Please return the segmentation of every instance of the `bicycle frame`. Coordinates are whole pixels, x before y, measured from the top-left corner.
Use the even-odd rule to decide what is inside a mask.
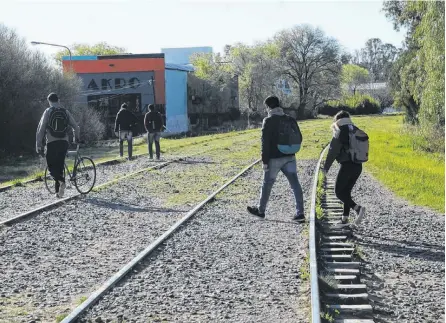
[[[69,180],[72,181],[75,179],[75,168],[77,164],[80,159],[79,150],[79,144],[77,144],[77,146],[76,151],[67,151],[67,152],[66,156],[68,157],[73,154],[75,157],[73,167],[73,173],[70,172],[66,162],[64,164],[65,169],[69,177]]]

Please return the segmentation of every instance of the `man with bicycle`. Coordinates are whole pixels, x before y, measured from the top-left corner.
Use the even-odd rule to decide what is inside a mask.
[[[69,125],[73,131],[73,141],[76,142],[79,137],[80,129],[69,111],[61,107],[57,93],[50,93],[47,98],[50,106],[44,112],[39,123],[36,134],[36,150],[39,155],[44,156],[44,140],[46,136],[46,158],[48,169],[55,182],[55,191],[57,197],[63,197],[65,188],[64,165],[66,156],[68,149],[68,143],[69,139],[68,135]]]

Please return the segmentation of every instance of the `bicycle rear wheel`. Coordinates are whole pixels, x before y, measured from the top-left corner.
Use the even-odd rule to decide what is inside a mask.
[[[92,159],[85,157],[81,157],[75,166],[73,170],[74,184],[79,193],[83,194],[87,194],[93,189],[96,179],[96,172],[95,165]]]
[[[44,179],[45,185],[50,194],[54,194],[56,193],[55,188],[55,182],[53,178],[50,174],[47,166],[45,169],[44,175]],[[66,172],[65,167],[64,165],[63,174],[63,175],[65,179],[65,174]]]

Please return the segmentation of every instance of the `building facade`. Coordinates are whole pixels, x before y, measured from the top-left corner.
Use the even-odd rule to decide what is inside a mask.
[[[73,70],[82,81],[82,89],[77,103],[89,105],[102,113],[108,130],[108,135],[111,135],[114,119],[122,103],[127,103],[130,109],[138,118],[140,122],[138,132],[144,131],[142,121],[149,104],[154,104],[164,115],[166,110],[165,89],[165,69],[164,54],[142,54],[138,55],[118,55],[96,56],[74,56],[70,61],[70,57],[63,57],[63,65],[64,71]]]
[[[196,52],[213,52],[210,46],[209,47],[180,48],[162,49],[166,53],[153,54],[90,56],[63,57],[63,65],[64,71],[72,70],[82,81],[82,89],[78,99],[78,103],[88,105],[101,112],[108,130],[107,137],[113,137],[113,129],[115,117],[122,103],[127,103],[131,111],[139,118],[137,133],[144,132],[143,120],[149,104],[155,104],[156,108],[163,115],[166,127],[166,134],[178,134],[190,131],[192,126],[199,124],[202,129],[229,120],[234,110],[238,110],[238,84],[236,76],[232,85],[224,89],[217,88],[209,85],[207,81],[199,79],[193,75],[194,67],[189,64],[179,64],[173,62],[189,62],[190,57]]]

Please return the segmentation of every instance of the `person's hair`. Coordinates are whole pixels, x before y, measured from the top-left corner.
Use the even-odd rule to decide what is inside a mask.
[[[343,118],[350,118],[350,114],[346,111],[340,110],[342,111],[340,111],[334,116],[334,120],[335,122]]]
[[[126,103],[124,103],[120,106],[122,107],[120,108],[127,109],[127,107],[128,107]]]
[[[149,104],[148,107],[149,111],[154,111],[155,109],[155,108],[154,104]]]
[[[270,108],[271,109],[278,107],[280,107],[280,103],[279,99],[275,96],[270,96],[265,99],[264,104]]]
[[[47,98],[48,101],[54,103],[58,102],[59,100],[59,99],[56,93],[53,92],[49,94]]]

